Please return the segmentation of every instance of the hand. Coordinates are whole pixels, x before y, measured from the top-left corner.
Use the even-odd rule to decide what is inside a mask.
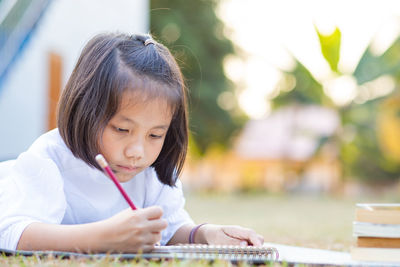
[[[106,220],[102,221],[103,225],[102,229],[104,230],[100,242],[104,242],[104,250],[108,252],[112,251],[121,252],[147,252],[152,250],[155,244],[161,240],[161,231],[167,227],[167,223],[166,220],[161,218],[163,213],[162,209],[156,205],[151,207],[135,210],[127,209]]]
[[[255,232],[254,230],[238,226],[220,225],[207,224],[200,227],[196,235],[203,235],[204,240],[209,244],[227,245],[246,246],[250,245],[255,246],[262,246],[264,242],[264,238],[260,235]]]

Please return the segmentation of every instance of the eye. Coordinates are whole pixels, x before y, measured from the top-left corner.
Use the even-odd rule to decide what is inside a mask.
[[[150,134],[150,137],[154,139],[159,139],[163,137],[163,135],[160,135]]]
[[[115,129],[117,132],[128,133],[129,131],[130,130],[122,128],[116,127],[115,128]]]

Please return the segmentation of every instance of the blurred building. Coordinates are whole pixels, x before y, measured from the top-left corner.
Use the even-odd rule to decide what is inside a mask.
[[[311,106],[291,106],[277,110],[265,119],[249,121],[237,139],[235,146],[227,155],[212,153],[207,156],[205,160],[191,164],[187,167],[184,177],[193,187],[214,189],[230,191],[248,189],[265,189],[276,192],[283,191],[298,191],[327,192],[335,190],[340,182],[340,167],[337,148],[329,140],[337,131],[340,126],[340,119],[335,110],[313,105]]]
[[[54,109],[57,96],[50,91],[64,86],[71,72],[84,45],[90,38],[99,33],[114,31],[133,33],[138,32],[148,32],[149,26],[149,5],[148,0],[115,0],[111,1],[103,0],[2,0],[0,4],[0,130],[0,160],[15,158],[18,154],[27,149],[36,138],[53,126],[52,122],[55,118]]]

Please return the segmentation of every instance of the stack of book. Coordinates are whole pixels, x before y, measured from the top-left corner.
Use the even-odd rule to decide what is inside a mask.
[[[356,239],[356,244],[351,251],[352,258],[355,260],[368,261],[377,261],[400,262],[400,204],[356,204],[355,220],[353,223],[353,234]]]

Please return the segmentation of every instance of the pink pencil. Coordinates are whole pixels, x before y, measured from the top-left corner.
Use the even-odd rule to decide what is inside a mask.
[[[95,158],[98,163],[108,175],[110,178],[114,183],[129,205],[132,209],[132,210],[136,210],[137,209],[135,205],[133,203],[120,184],[115,175],[108,164],[103,155],[99,154],[95,157]]]

